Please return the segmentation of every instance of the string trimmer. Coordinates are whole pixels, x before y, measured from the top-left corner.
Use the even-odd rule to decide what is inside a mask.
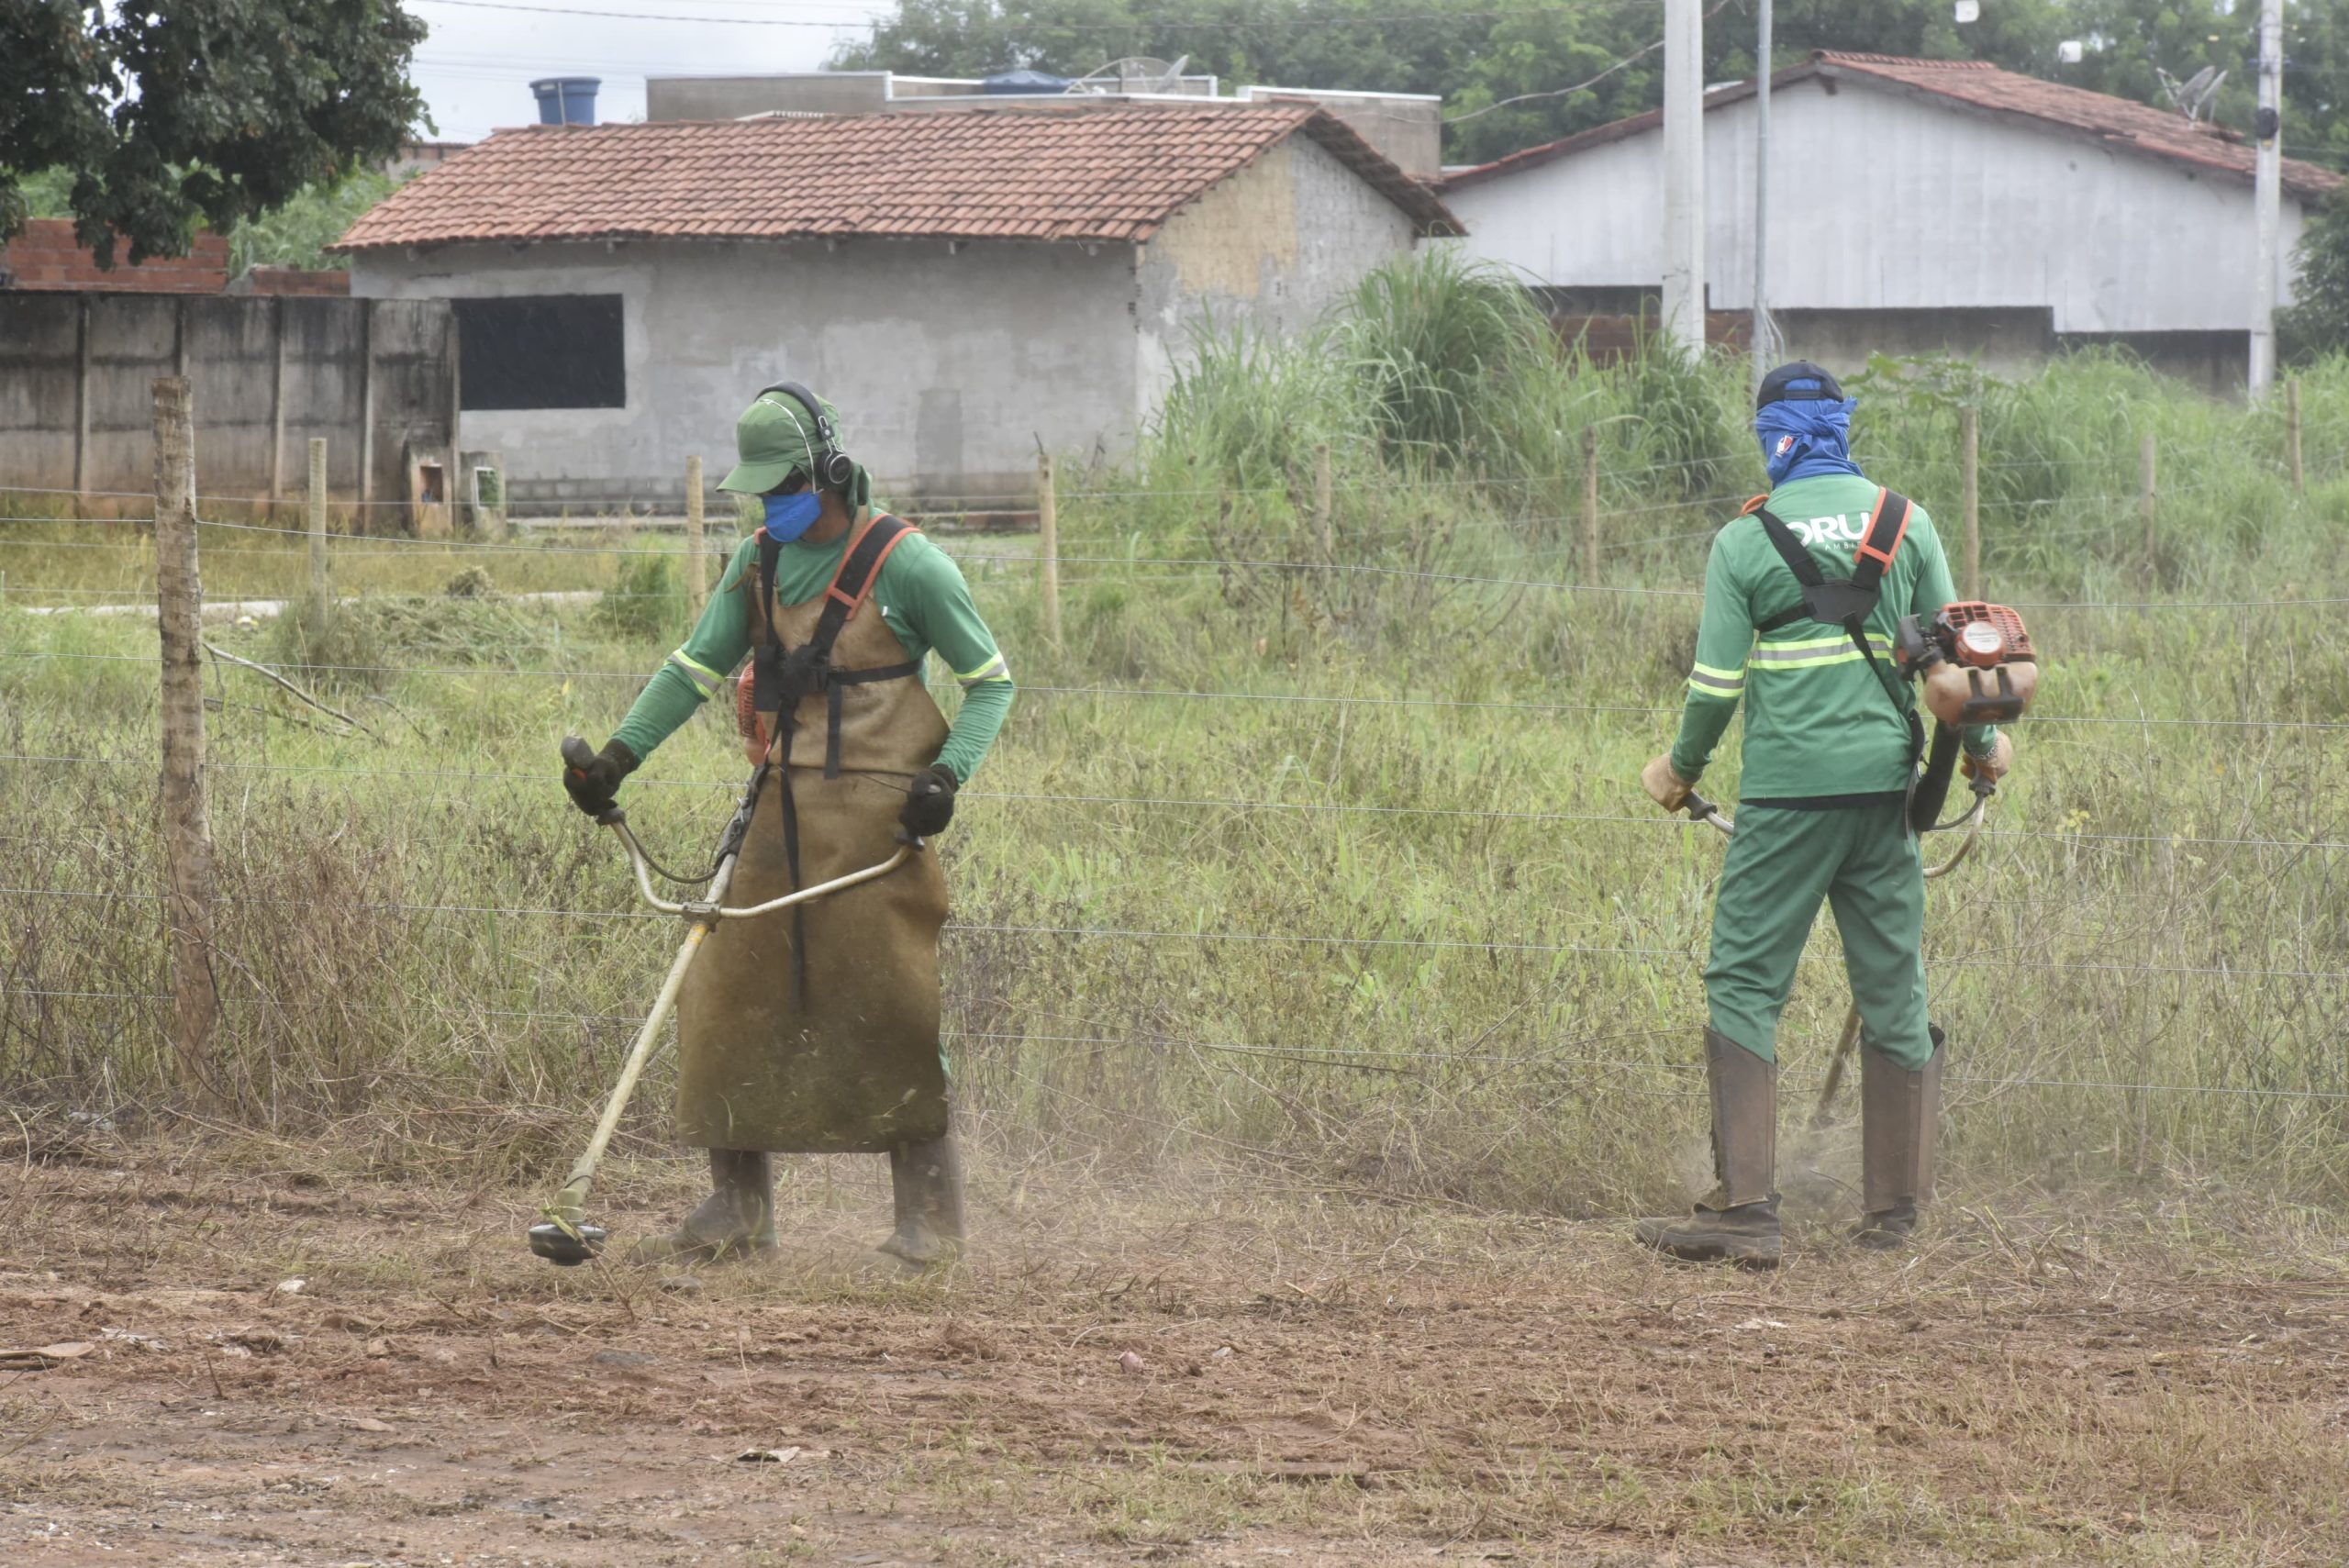
[[[751,773],[733,817],[720,840],[712,871],[700,876],[679,876],[651,862],[617,804],[596,816],[597,824],[610,828],[626,848],[641,897],[651,908],[686,919],[687,933],[627,1057],[588,1144],[573,1166],[564,1187],[542,1211],[546,1218],[527,1233],[532,1252],[561,1266],[578,1266],[597,1255],[608,1235],[604,1228],[584,1222],[583,1208],[597,1165],[652,1052],[691,965],[718,920],[756,917],[814,900],[890,873],[925,848],[923,840],[899,832],[897,850],[882,862],[749,907],[721,907],[750,828],[767,764],[763,761]],[[682,885],[706,885],[705,898],[664,900],[652,890],[651,873]],[[569,737],[561,745],[565,765],[583,770],[595,761],[595,752],[581,737]]]

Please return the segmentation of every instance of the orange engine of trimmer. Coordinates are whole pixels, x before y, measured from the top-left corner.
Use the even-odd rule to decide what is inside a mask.
[[[1954,727],[2009,722],[2021,716],[2035,693],[2038,671],[2035,652],[2021,616],[2010,607],[1979,602],[1958,602],[1947,606],[1932,617],[1911,616],[1899,622],[1896,637],[1896,652],[1902,673],[1920,680],[1926,706],[1940,722]]]

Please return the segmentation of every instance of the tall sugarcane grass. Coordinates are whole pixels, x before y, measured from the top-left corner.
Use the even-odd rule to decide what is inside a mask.
[[[1070,1151],[1264,1159],[1341,1187],[1583,1214],[1671,1201],[1694,1146],[1700,967],[1719,842],[1653,812],[1632,779],[1669,737],[1694,631],[1707,529],[1761,473],[1739,421],[1743,370],[1649,352],[1610,368],[1527,331],[1490,274],[1431,265],[1428,277],[1375,280],[1320,339],[1288,347],[1228,332],[1208,339],[1129,464],[1064,488],[1063,641],[1044,642],[1032,568],[1004,546],[956,545],[1027,694],[942,842],[956,901],[945,979],[958,1090],[992,1136]],[[1956,406],[1981,410],[1986,573],[1995,597],[2130,605],[2030,610],[2049,661],[2045,695],[1983,852],[1931,897],[1935,1014],[1953,1033],[1953,1190],[1994,1195],[2013,1182],[2228,1184],[2295,1203],[2349,1202],[2348,902],[2338,884],[2349,811],[2349,657],[2334,608],[2231,603],[2342,595],[2349,366],[2319,366],[2306,383],[2310,493],[2284,478],[2279,412],[2210,402],[2115,356],[2082,356],[2009,385],[1948,366],[1879,365],[1859,377],[1863,460],[1956,527]],[[336,1120],[382,1127],[387,1162],[454,1148],[488,1167],[551,1164],[575,1137],[673,947],[674,926],[640,916],[613,846],[567,807],[553,775],[556,737],[606,734],[676,634],[584,609],[544,612],[548,639],[456,663],[402,651],[350,735],[232,668],[211,675],[226,1017],[216,1093],[232,1113],[295,1131]],[[26,1117],[187,1103],[165,1043],[168,980],[152,826],[153,631],[134,622],[0,612],[0,1092]],[[707,716],[679,733],[627,790],[637,826],[681,861],[717,831],[743,768],[727,725]],[[1845,995],[1824,922],[1785,1021],[1789,1100],[1814,1091]],[[1604,592],[1585,592],[1575,519],[1583,429],[1599,432]],[[1849,1178],[1849,1125],[1789,1149],[1789,1180]],[[2154,430],[2165,456],[2151,553],[2136,503],[2137,440]],[[1311,467],[1326,444],[1334,484],[1325,555]],[[536,582],[560,559],[521,553],[489,568]],[[631,1129],[661,1138],[663,1083],[653,1083]],[[273,650],[267,628],[216,634],[251,658]],[[1733,747],[1709,783],[1734,799]]]

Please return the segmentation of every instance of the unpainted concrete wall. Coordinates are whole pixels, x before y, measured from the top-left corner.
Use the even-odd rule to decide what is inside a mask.
[[[354,257],[353,289],[362,295],[414,300],[579,293],[621,295],[628,395],[623,408],[472,411],[464,420],[468,442],[506,452],[513,502],[606,507],[678,501],[687,454],[702,453],[712,486],[730,464],[734,418],[763,385],[797,380],[839,405],[845,446],[872,470],[886,498],[900,506],[1017,505],[1031,495],[1038,446],[1063,452],[1124,441],[1136,421],[1130,247],[849,239],[837,243],[662,242],[440,248],[417,255],[370,252]]]
[[[407,495],[404,459],[409,445],[449,450],[458,444],[457,350],[453,316],[445,303],[321,298],[0,293],[0,487],[80,493],[93,509],[135,510],[153,492],[152,381],[174,373],[189,378],[196,428],[195,462],[201,495],[273,500],[298,493],[306,476],[307,439],[329,439],[329,489],[339,502],[399,500]]]
[[[647,78],[647,121],[723,121],[767,113],[861,114],[877,112],[888,106],[891,77],[887,71],[732,76]]]
[[[1438,96],[1255,85],[1241,87],[1236,96],[1239,101],[1264,104],[1294,104],[1317,106],[1347,124],[1372,147],[1416,180],[1432,183],[1442,174],[1442,100]]]
[[[1410,251],[1415,238],[1410,218],[1318,144],[1303,136],[1291,136],[1185,207],[1142,247],[1137,275],[1136,320],[1140,329],[1135,406],[1154,412],[1199,331],[1245,322],[1252,329],[1290,335],[1315,321],[1378,263]]]

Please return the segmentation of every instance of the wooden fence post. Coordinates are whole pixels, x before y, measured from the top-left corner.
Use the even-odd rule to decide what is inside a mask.
[[[313,635],[322,634],[332,604],[328,543],[328,439],[315,436],[308,440],[306,489],[306,493],[311,629]]]
[[[1049,453],[1040,452],[1038,462],[1038,508],[1040,575],[1042,625],[1047,641],[1057,649],[1061,639],[1056,503],[1052,461]]]
[[[206,1101],[213,1098],[212,1046],[219,1008],[212,963],[213,857],[203,773],[205,746],[198,559],[191,400],[186,379],[169,376],[153,382],[156,496],[155,524],[161,641],[161,828],[170,888],[166,905],[169,918],[173,1001],[173,1045],[182,1090]]]
[[[2299,376],[2292,376],[2287,384],[2288,456],[2291,484],[2296,495],[2305,495],[2305,477],[2303,465],[2301,383]]]
[[[2158,511],[2157,470],[2157,444],[2155,436],[2148,433],[2142,439],[2140,458],[2141,478],[2140,506],[2144,530],[2143,548],[2147,571],[2156,570],[2156,526]]]
[[[703,458],[694,453],[686,459],[685,489],[685,582],[692,618],[697,623],[707,599],[703,477]]]
[[[1598,435],[1596,427],[1586,427],[1582,433],[1583,466],[1582,481],[1581,529],[1586,581],[1596,583],[1599,576]]]
[[[1969,600],[1980,599],[1979,450],[1979,411],[1971,406],[1959,409],[1961,441],[1962,485],[1964,532],[1964,594]]]
[[[1325,562],[1334,562],[1333,501],[1333,480],[1331,452],[1328,442],[1316,444],[1314,451],[1314,501],[1319,548]]]

